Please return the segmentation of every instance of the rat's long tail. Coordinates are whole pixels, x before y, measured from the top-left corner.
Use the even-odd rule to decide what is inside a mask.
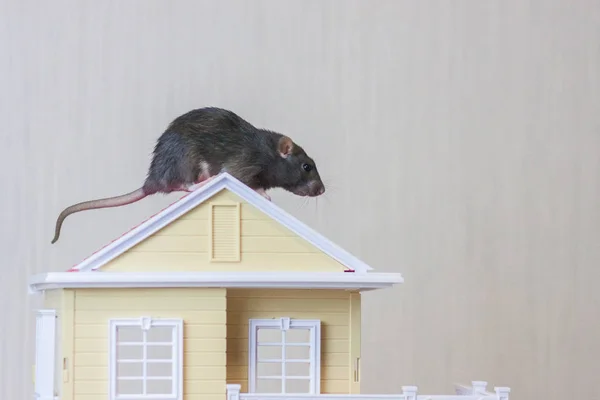
[[[140,200],[146,197],[149,194],[142,188],[123,195],[113,197],[94,200],[82,202],[71,206],[63,210],[57,219],[55,230],[55,235],[51,243],[53,244],[58,240],[62,224],[66,217],[74,213],[86,210],[123,206]]]

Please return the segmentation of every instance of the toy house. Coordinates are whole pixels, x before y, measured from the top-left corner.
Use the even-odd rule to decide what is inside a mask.
[[[225,173],[180,199],[67,271],[34,275],[29,282],[30,293],[43,293],[43,309],[37,310],[34,390],[37,400],[235,400],[260,395],[296,396],[355,395],[360,394],[361,324],[361,292],[390,287],[403,281],[401,274],[372,272],[370,267],[232,177]]]

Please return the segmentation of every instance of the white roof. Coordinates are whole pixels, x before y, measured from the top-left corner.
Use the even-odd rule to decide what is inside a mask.
[[[90,256],[72,268],[71,271],[91,271],[96,270],[164,227],[176,220],[222,190],[226,188],[244,200],[319,249],[349,269],[353,270],[357,273],[365,273],[373,268],[368,265],[292,216],[279,207],[236,179],[228,173],[222,173],[203,186],[188,194],[164,209],[144,222]]]
[[[222,173],[203,186],[188,194],[93,254],[66,272],[49,273],[34,275],[29,282],[29,292],[50,289],[84,287],[94,288],[111,287],[221,287],[267,288],[299,288],[365,290],[384,288],[404,281],[400,273],[368,273],[372,268],[345,250],[310,228],[227,173]],[[346,267],[346,271],[334,272],[169,272],[162,273],[144,272],[120,272],[116,273],[97,271],[104,265],[224,189],[229,190]]]
[[[375,273],[359,274],[348,272],[203,272],[150,272],[146,273],[110,272],[60,272],[34,275],[29,282],[30,293],[51,289],[68,288],[160,288],[187,287],[289,289],[339,289],[364,291],[369,290],[387,288],[403,281],[401,274],[395,273]]]

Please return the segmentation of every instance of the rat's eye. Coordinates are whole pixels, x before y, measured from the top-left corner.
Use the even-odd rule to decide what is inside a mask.
[[[310,164],[305,163],[305,164],[302,165],[302,168],[307,172],[311,171],[312,167]]]

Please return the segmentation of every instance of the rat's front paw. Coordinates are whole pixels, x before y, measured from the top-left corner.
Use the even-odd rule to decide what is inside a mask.
[[[269,195],[267,194],[265,190],[261,188],[262,189],[256,189],[256,192],[260,194],[260,195],[264,197],[268,200],[271,201],[271,199]]]

